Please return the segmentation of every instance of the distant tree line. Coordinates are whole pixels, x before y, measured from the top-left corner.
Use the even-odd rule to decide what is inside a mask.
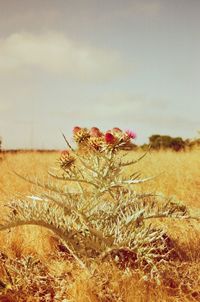
[[[149,137],[149,143],[147,144],[141,145],[142,149],[146,149],[150,147],[149,146],[154,150],[163,150],[170,149],[177,152],[180,151],[189,150],[194,148],[195,147],[200,147],[200,138],[190,139],[184,139],[180,137],[172,137],[168,135],[164,135],[154,134]]]

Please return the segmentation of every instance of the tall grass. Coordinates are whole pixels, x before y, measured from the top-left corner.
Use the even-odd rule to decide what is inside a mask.
[[[200,271],[200,256],[199,252],[200,236],[200,225],[196,222],[191,222],[172,220],[168,221],[160,219],[156,223],[163,226],[175,240],[180,257],[179,269],[174,269],[171,264],[163,266],[163,280],[161,286],[145,280],[142,271],[137,271],[121,270],[111,263],[95,264],[93,278],[89,277],[85,271],[78,268],[74,262],[68,259],[69,255],[63,251],[59,242],[53,237],[51,233],[41,228],[31,226],[2,233],[0,239],[1,251],[9,257],[6,264],[12,276],[16,257],[20,261],[30,254],[39,259],[44,267],[43,273],[47,276],[53,275],[55,279],[51,284],[52,292],[58,290],[60,294],[59,302],[65,299],[78,302],[91,301],[160,301],[200,301],[200,293],[199,279]],[[200,184],[199,174],[200,168],[200,152],[196,150],[187,153],[159,152],[151,152],[141,161],[137,165],[139,170],[146,176],[163,173],[161,176],[141,186],[140,191],[160,192],[183,201],[195,213],[199,212],[200,206],[199,194]],[[35,193],[33,186],[10,173],[11,168],[21,174],[30,173],[45,176],[48,169],[56,163],[59,156],[57,152],[50,154],[39,154],[34,153],[8,155],[0,164],[0,191],[1,201],[0,205],[2,218],[7,214],[4,206],[13,196],[30,194],[31,190]],[[7,289],[5,295],[16,301],[28,301],[29,294],[31,301],[43,301],[36,297],[29,286],[21,283],[20,286],[14,284]],[[0,273],[5,284],[11,283],[3,268]],[[130,153],[130,158],[140,156],[139,152]],[[69,280],[68,282],[58,285],[61,279]],[[36,286],[37,291],[41,286],[40,281]],[[13,263],[9,263],[9,259],[13,259]],[[65,291],[61,296],[61,290]],[[71,184],[72,190],[75,185]]]

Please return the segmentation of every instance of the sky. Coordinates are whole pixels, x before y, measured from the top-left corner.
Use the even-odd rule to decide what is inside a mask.
[[[200,126],[200,0],[194,0],[53,0],[0,0],[0,135],[3,141],[3,147],[7,149],[16,148],[47,148],[64,149],[65,145],[61,132],[71,139],[73,126],[89,127],[96,126],[104,130],[119,127],[124,130],[131,129],[137,133],[137,144],[148,142],[148,137],[153,134],[164,134],[186,138],[196,137]]]

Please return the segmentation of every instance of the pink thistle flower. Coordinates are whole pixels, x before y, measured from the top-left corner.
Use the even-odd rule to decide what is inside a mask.
[[[108,131],[105,135],[105,139],[106,143],[113,144],[115,141],[115,139],[114,135],[109,132]]]
[[[92,127],[90,130],[90,135],[94,137],[101,137],[102,135],[101,130],[100,132],[99,128],[95,127]]]
[[[76,125],[73,129],[73,133],[75,134],[81,130],[81,127],[77,126]]]
[[[125,132],[130,139],[135,139],[137,135],[136,134],[136,133],[130,130],[128,130]]]

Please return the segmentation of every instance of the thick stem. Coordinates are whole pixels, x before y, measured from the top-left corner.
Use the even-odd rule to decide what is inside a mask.
[[[60,238],[64,241],[67,248],[79,265],[80,267],[85,269],[88,270],[87,266],[85,264],[75,253],[68,245],[68,243],[67,239],[61,230],[58,229],[54,226],[44,222],[45,221],[41,221],[32,220],[28,221],[21,221],[10,223],[6,225],[0,226],[0,231],[1,231],[13,228],[20,226],[33,225],[35,225],[43,227],[52,231]]]

